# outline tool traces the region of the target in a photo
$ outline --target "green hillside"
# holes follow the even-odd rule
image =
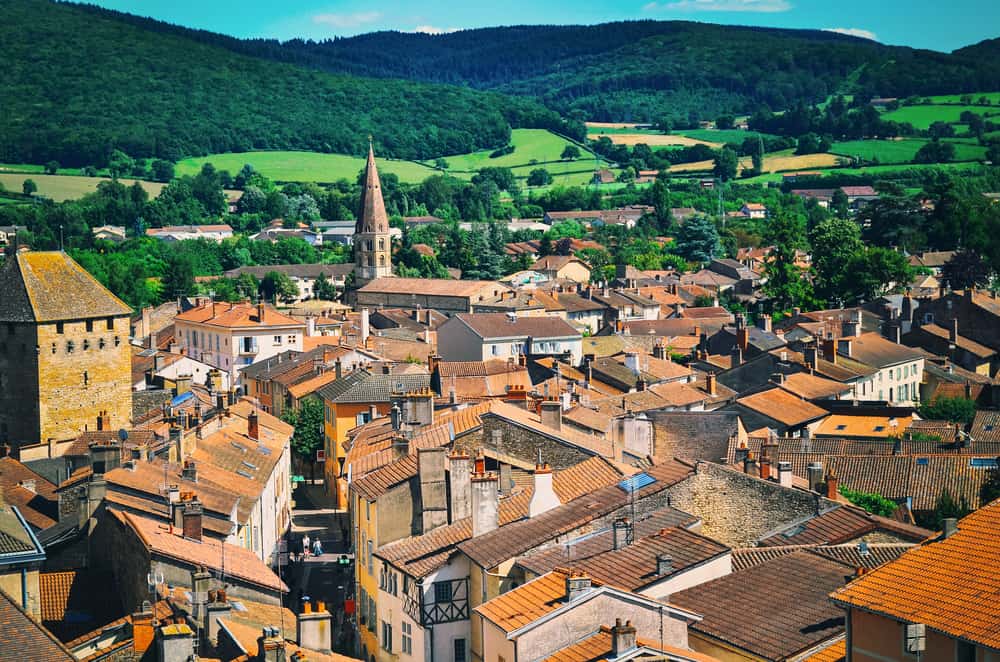
[[[381,155],[414,159],[505,145],[512,126],[558,125],[558,117],[534,103],[456,87],[338,75],[235,53],[183,30],[167,28],[153,21],[127,20],[119,14],[41,0],[5,0],[0,25],[0,42],[3,46],[3,109],[0,113],[0,162],[42,163],[53,158],[65,166],[103,165],[114,147],[139,157],[157,156],[174,161],[190,155],[259,149],[299,149],[361,155],[371,133]]]

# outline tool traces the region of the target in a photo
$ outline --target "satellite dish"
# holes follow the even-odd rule
[[[128,438],[129,435],[127,430],[123,428],[118,430],[118,437],[121,442],[125,442]]]

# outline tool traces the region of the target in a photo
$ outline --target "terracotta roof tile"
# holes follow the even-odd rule
[[[483,339],[501,338],[527,336],[534,339],[549,338],[580,337],[580,332],[562,318],[545,316],[531,317],[519,316],[514,319],[510,318],[507,313],[479,313],[465,314],[456,314],[453,319],[463,323]]]
[[[868,543],[864,554],[857,543],[835,545],[817,545],[813,544],[746,548],[733,550],[732,555],[733,572],[738,572],[797,551],[807,551],[835,559],[855,568],[860,567],[874,569],[897,558],[916,545],[903,543]]]
[[[365,293],[394,293],[445,296],[464,297],[476,297],[488,289],[492,297],[501,291],[506,291],[510,288],[496,281],[463,280],[386,277],[375,279],[358,290]]]
[[[42,623],[62,641],[67,642],[87,632],[106,625],[123,616],[123,609],[117,594],[106,589],[114,584],[111,577],[91,568],[84,571],[39,572],[39,591]]]
[[[0,626],[4,633],[3,651],[16,653],[15,658],[21,662],[75,662],[75,658],[67,648],[62,644],[45,628],[33,619],[4,592],[0,590]]]
[[[559,568],[479,605],[475,610],[486,619],[508,633],[530,623],[562,606],[565,602],[566,592],[566,581],[570,572]],[[599,587],[603,585],[599,580],[592,580],[592,586]]]
[[[776,388],[772,388],[752,395],[739,398],[736,403],[749,409],[788,426],[796,426],[827,416],[827,411],[783,390]]]
[[[1000,648],[1000,613],[997,601],[991,597],[1000,594],[1000,575],[996,574],[995,560],[1000,554],[1000,501],[995,501],[959,521],[957,532],[946,539],[928,542],[905,553],[898,559],[858,578],[847,586],[833,593],[831,597],[836,604],[885,615],[899,621],[923,623],[930,629],[993,649]]]
[[[558,651],[544,658],[544,662],[601,662],[614,658],[612,651],[612,635],[610,626],[601,626],[599,632],[579,642]],[[648,649],[649,653],[664,653],[668,662],[717,662],[716,658],[707,655],[684,649],[662,645],[656,640],[651,640],[637,637],[637,645]]]
[[[289,316],[282,314],[268,304],[262,304],[264,313],[262,319],[259,313],[258,305],[247,303],[235,303],[211,302],[206,305],[200,306],[178,314],[175,320],[229,328],[238,328],[280,326],[295,326],[305,330],[305,323]]]
[[[200,542],[186,539],[178,533],[171,533],[167,526],[156,521],[139,515],[111,510],[110,512],[125,526],[133,530],[151,552],[170,557],[178,561],[192,565],[202,565],[212,570],[221,571],[222,548],[224,544],[226,563],[225,570],[226,574],[271,590],[288,592],[288,588],[280,578],[276,575],[251,551],[238,546],[203,538]]]

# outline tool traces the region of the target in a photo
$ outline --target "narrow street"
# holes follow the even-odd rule
[[[303,600],[323,601],[333,617],[331,649],[335,652],[353,655],[354,643],[353,630],[344,611],[345,600],[354,594],[354,561],[346,565],[339,563],[341,555],[351,552],[348,538],[350,534],[349,514],[332,508],[322,491],[322,485],[311,486],[301,483],[294,492],[296,506],[292,514],[292,541],[299,540],[307,534],[311,544],[318,539],[322,546],[322,555],[316,556],[309,552],[307,556],[295,555],[300,561],[290,561],[284,576],[291,591],[285,604],[296,613],[301,612]],[[291,550],[299,549],[293,541]]]

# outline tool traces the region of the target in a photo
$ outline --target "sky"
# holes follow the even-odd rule
[[[713,23],[835,30],[891,44],[947,51],[1000,35],[1000,3],[993,0],[772,0],[510,0],[503,2],[482,2],[374,0],[88,0],[101,6],[192,27],[244,38],[264,37],[284,40],[296,37],[322,39],[388,29],[436,33],[487,26],[519,24],[586,24],[636,19],[689,20]]]

